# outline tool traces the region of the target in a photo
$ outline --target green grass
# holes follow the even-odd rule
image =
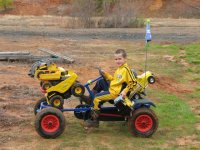
[[[0,8],[5,8],[3,9],[7,8],[12,5],[13,1],[14,0],[0,0]]]
[[[200,78],[198,77],[193,80],[199,82],[200,82]]]
[[[200,73],[200,44],[197,44],[181,45],[172,44],[168,45],[157,45],[152,44],[150,47],[149,53],[150,52],[151,52],[155,54],[158,53],[159,56],[164,55],[169,55],[174,56],[174,57],[177,62],[182,58],[186,60],[186,61],[192,66],[188,68],[188,71],[194,73]],[[185,56],[181,56],[178,54],[182,51],[185,51]]]

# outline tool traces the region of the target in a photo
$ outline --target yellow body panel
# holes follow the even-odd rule
[[[40,74],[38,79],[41,80],[59,80],[61,77],[61,73],[62,72],[58,71],[54,73],[50,73]]]
[[[148,77],[153,76],[153,74],[149,71],[147,71],[145,76],[145,73],[144,73],[140,75],[138,75],[136,79],[137,79],[137,86],[135,86],[135,88],[131,91],[137,91],[142,92],[148,85]],[[146,75],[146,79],[145,77]]]
[[[78,77],[77,74],[73,73],[75,72],[69,71],[67,77],[69,78],[67,78],[63,81],[56,85],[51,87],[48,89],[47,88],[47,93],[56,92],[61,93],[65,93],[74,83]]]
[[[57,65],[53,63],[51,64],[47,67],[48,66],[42,66],[37,70],[35,72],[35,76],[34,74],[35,78],[37,78],[39,80],[47,80],[45,81],[50,80],[59,80],[61,78],[62,72],[65,72],[65,69],[61,67],[57,67]]]

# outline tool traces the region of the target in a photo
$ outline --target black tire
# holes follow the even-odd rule
[[[82,119],[86,120],[90,118],[90,113],[88,112],[82,113],[74,111],[74,116],[78,119]],[[74,108],[88,108],[91,106],[87,105],[82,104],[78,105]]]
[[[61,111],[55,108],[51,107],[52,108],[46,108],[44,109],[36,115],[35,122],[35,129],[40,136],[48,139],[51,138],[55,138],[62,134],[64,132],[65,128],[65,118]]]
[[[154,84],[155,82],[155,77],[151,76],[149,76],[148,79],[148,83],[150,84]]]
[[[51,106],[56,108],[59,109],[63,109],[64,101],[63,97],[59,95],[53,95],[55,96],[51,97],[49,101]]]
[[[141,99],[141,95],[139,93],[135,93],[131,99],[132,100],[136,100]]]
[[[128,122],[128,126],[130,131],[134,136],[143,137],[147,138],[153,135],[156,131],[158,127],[159,123],[158,119],[156,115],[153,110],[152,110],[148,108],[140,108],[134,111],[133,110],[132,116],[129,118]]]
[[[75,83],[71,88],[71,92],[74,96],[79,97],[83,96],[85,92],[85,89],[83,85],[79,83]]]
[[[41,88],[44,90],[50,89],[49,88],[53,85],[48,81],[44,81],[42,84]]]
[[[40,85],[42,88],[42,84],[43,86],[44,81],[40,81]]]
[[[39,76],[46,73],[42,71],[38,73],[37,76],[38,79],[41,77]]]
[[[135,100],[142,99],[142,96],[138,93],[134,93],[136,94],[132,95],[132,97],[129,97],[131,101],[134,101],[135,103]]]
[[[42,98],[36,102],[35,106],[34,107],[34,114],[36,115],[38,113],[37,110],[40,109],[40,106],[43,101],[45,105],[46,104],[47,104],[46,98],[44,97]]]

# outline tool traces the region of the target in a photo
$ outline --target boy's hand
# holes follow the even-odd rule
[[[122,91],[121,94],[122,97],[125,98],[127,93],[124,91]]]
[[[105,77],[105,73],[106,74],[104,70],[100,69],[99,70],[100,76],[101,74],[104,78]]]

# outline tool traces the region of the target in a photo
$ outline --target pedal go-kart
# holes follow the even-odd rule
[[[31,77],[34,77],[41,81],[40,84],[42,93],[45,93],[45,97],[44,97],[38,101],[37,102],[34,109],[34,113],[36,114],[37,112],[37,108],[40,107],[41,102],[43,102],[59,109],[62,109],[64,104],[64,99],[68,98],[72,95],[79,97],[83,95],[85,91],[85,90],[84,86],[80,84],[77,80],[78,77],[77,74],[70,70],[66,71],[61,67],[57,67],[57,65],[49,61],[39,61],[35,63],[34,63],[31,68],[28,75]]]
[[[157,116],[151,108],[152,106],[156,107],[154,103],[147,99],[134,99],[134,104],[128,99],[125,100],[120,96],[114,100],[114,107],[106,107],[102,105],[100,110],[99,121],[127,121],[129,130],[134,136],[145,137],[149,137],[153,135],[156,131],[158,127],[159,122]],[[74,108],[58,109],[52,107],[46,103],[41,102],[40,106],[41,107],[37,109],[37,113],[35,121],[35,129],[39,135],[45,138],[55,138],[59,136],[64,132],[65,128],[65,118],[63,112],[69,111],[73,111],[76,118],[84,120],[91,118],[91,113],[92,105],[80,104]],[[95,96],[89,86],[93,83],[100,80],[105,78],[101,75],[101,76],[84,84],[84,86],[88,91],[88,92],[93,100]]]

